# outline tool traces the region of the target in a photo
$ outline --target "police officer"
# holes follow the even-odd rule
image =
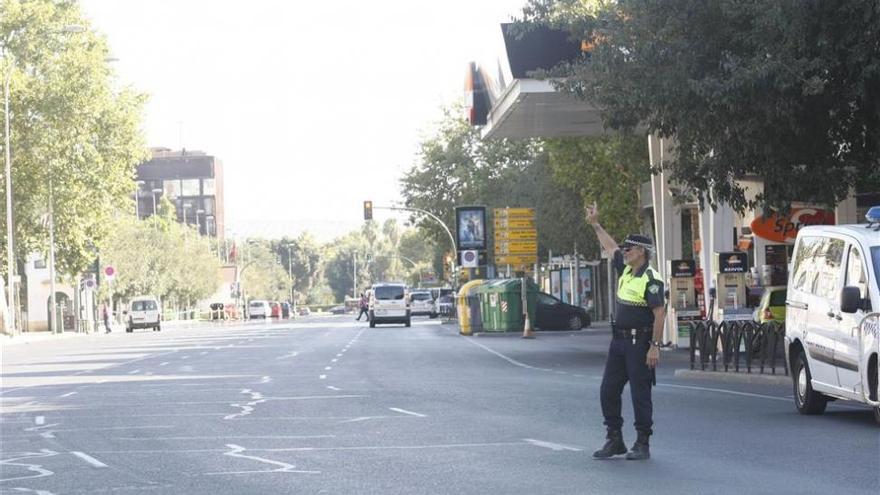
[[[592,225],[604,251],[613,254],[613,264],[618,275],[615,319],[612,324],[612,340],[607,358],[600,392],[602,409],[607,430],[607,443],[592,455],[596,459],[606,459],[616,455],[626,454],[627,460],[644,460],[650,458],[649,438],[652,433],[652,407],[651,388],[654,381],[654,370],[658,364],[665,316],[664,288],[660,275],[649,266],[650,255],[653,245],[649,237],[634,234],[628,236],[620,248],[598,222],[598,212],[595,203],[586,210],[587,221]],[[621,398],[624,386],[629,382],[634,411],[637,439],[629,453],[624,443],[622,433]]]

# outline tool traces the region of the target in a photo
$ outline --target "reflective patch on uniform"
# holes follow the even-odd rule
[[[655,294],[655,295],[659,292],[660,288],[659,285],[650,285],[648,286],[648,290],[651,294]]]

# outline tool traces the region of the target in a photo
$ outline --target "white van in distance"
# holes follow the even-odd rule
[[[411,327],[411,311],[408,291],[406,285],[401,283],[380,283],[372,286],[369,299],[369,311],[370,327],[373,328],[378,324],[383,323],[402,323],[407,327]]]
[[[840,399],[854,401],[872,406],[876,420],[880,424],[880,372],[877,365],[880,352],[880,258],[880,207],[873,207],[867,216],[871,225],[811,226],[800,229],[797,237],[791,266],[786,303],[785,352],[793,381],[795,405],[801,414],[821,414],[829,401]]]
[[[137,328],[151,328],[155,331],[161,331],[161,312],[158,299],[154,296],[137,296],[130,301],[126,317],[126,332],[131,333]]]

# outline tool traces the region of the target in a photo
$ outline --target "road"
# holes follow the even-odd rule
[[[608,336],[599,328],[581,332],[540,333],[535,341],[506,336],[462,337],[450,326],[419,318],[412,327],[390,326],[371,329],[347,316],[303,319],[295,322],[247,323],[92,336],[5,346],[2,352],[0,493],[64,494],[97,493],[222,494],[300,493],[365,494],[804,493],[876,494],[880,488],[880,432],[867,408],[833,402],[823,417],[804,417],[795,412],[788,387],[758,384],[747,385],[676,379],[672,370],[683,365],[679,355],[664,354],[655,395],[655,431],[650,462],[594,461],[589,455],[604,442],[598,391]],[[634,440],[628,391],[624,403],[627,444]]]

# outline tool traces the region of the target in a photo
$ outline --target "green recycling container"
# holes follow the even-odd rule
[[[480,299],[481,316],[483,331],[490,332],[523,331],[524,325],[521,301],[522,279],[502,279],[488,281],[477,289]],[[531,279],[527,279],[527,305],[530,322],[534,328],[535,321],[538,287]]]

